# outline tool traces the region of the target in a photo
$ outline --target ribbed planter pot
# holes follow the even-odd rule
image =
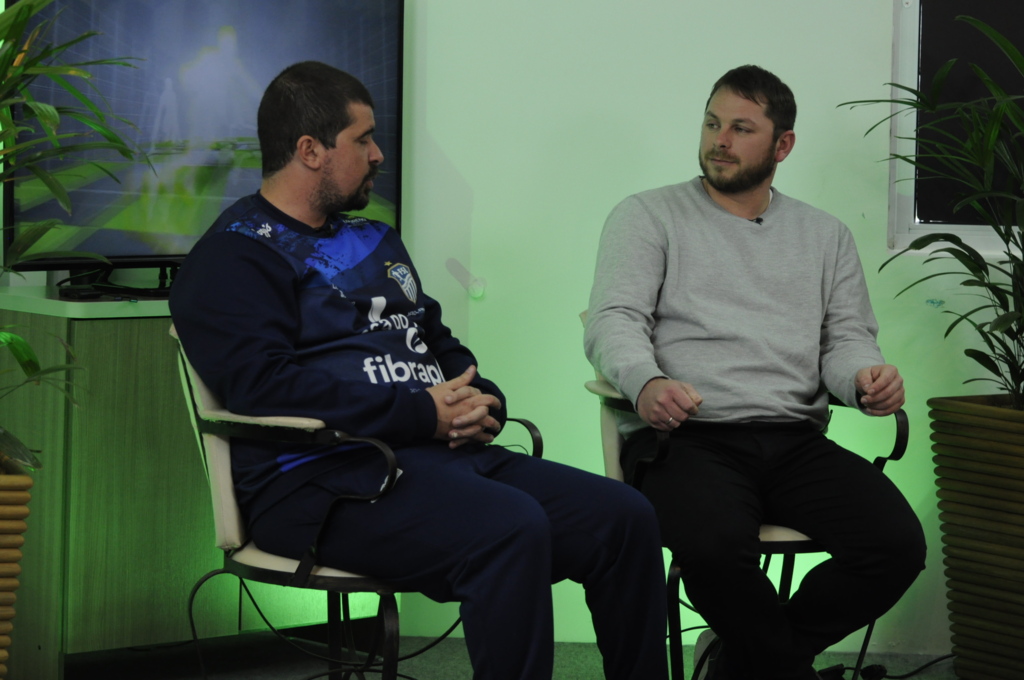
[[[19,588],[20,562],[22,555],[21,548],[24,542],[23,533],[27,530],[26,518],[29,513],[28,505],[33,479],[26,475],[0,474],[0,678],[6,677],[16,598],[15,591]]]
[[[1000,395],[929,399],[934,458],[937,480],[950,625],[957,677],[972,680],[1024,680],[1024,412],[1009,408],[1009,399]]]

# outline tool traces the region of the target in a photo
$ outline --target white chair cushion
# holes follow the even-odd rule
[[[760,528],[759,538],[761,542],[782,542],[811,541],[812,539],[804,534],[788,527],[764,524]]]

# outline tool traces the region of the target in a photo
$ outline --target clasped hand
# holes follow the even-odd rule
[[[471,441],[486,443],[492,442],[500,429],[500,424],[490,413],[490,409],[501,409],[501,402],[495,396],[484,393],[470,384],[477,374],[476,366],[470,366],[462,375],[426,389],[433,397],[437,414],[437,427],[433,438],[448,441],[451,449]]]

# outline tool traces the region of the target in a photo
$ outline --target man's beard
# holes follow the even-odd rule
[[[759,185],[771,176],[777,164],[774,157],[774,144],[759,163],[739,170],[735,175],[729,178],[717,177],[709,171],[708,160],[718,158],[725,160],[735,160],[730,156],[717,155],[713,152],[706,156],[702,153],[698,154],[700,167],[706,180],[711,187],[724,194],[742,193]]]
[[[369,205],[370,192],[367,187],[367,183],[373,179],[378,173],[377,167],[373,167],[355,191],[350,194],[341,193],[335,186],[333,180],[333,173],[329,170],[322,175],[320,183],[313,197],[314,204],[324,214],[328,215],[361,210]]]

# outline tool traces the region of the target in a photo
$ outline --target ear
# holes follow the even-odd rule
[[[783,133],[776,142],[775,157],[776,162],[781,162],[790,154],[795,144],[795,133],[791,130],[790,130]]]
[[[323,147],[321,143],[310,135],[303,135],[298,140],[296,144],[296,149],[293,158],[297,160],[310,169],[319,169],[323,161]]]

